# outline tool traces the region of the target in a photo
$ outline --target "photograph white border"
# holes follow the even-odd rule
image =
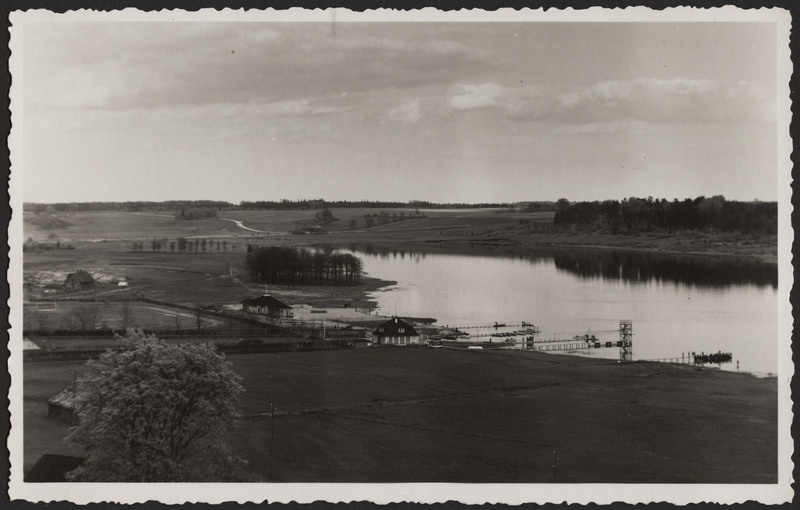
[[[206,9],[194,12],[175,10],[152,12],[130,9],[105,13],[80,9],[59,14],[42,9],[11,13],[11,132],[8,140],[11,156],[10,190],[12,216],[8,231],[10,307],[9,358],[11,428],[7,443],[11,462],[10,498],[38,502],[66,500],[76,503],[109,501],[131,503],[154,500],[166,503],[203,502],[290,502],[309,503],[320,500],[331,502],[369,501],[380,504],[395,502],[431,503],[456,501],[467,504],[500,503],[510,504],[560,502],[587,504],[668,502],[681,505],[701,502],[734,503],[754,500],[768,505],[790,501],[793,495],[791,484],[793,441],[789,433],[792,419],[790,384],[793,374],[790,345],[792,326],[789,292],[792,287],[791,245],[793,237],[791,222],[791,141],[788,128],[791,117],[788,82],[792,71],[789,48],[790,14],[782,9],[745,10],[729,7],[706,9],[683,7],[657,11],[642,7],[621,9],[554,10],[504,9],[489,12],[477,10],[445,12],[430,8],[416,11],[375,10],[361,13],[342,9],[310,10],[301,9],[252,11]],[[366,484],[307,483],[299,484],[215,484],[24,483],[22,469],[23,420],[22,405],[22,190],[24,186],[24,170],[21,160],[23,113],[21,107],[23,55],[20,40],[26,24],[41,21],[74,21],[79,20],[171,22],[182,21],[230,22],[235,21],[394,22],[444,21],[453,22],[519,21],[542,22],[719,22],[734,21],[775,23],[777,37],[778,87],[777,98],[779,234],[778,253],[779,282],[778,369],[779,427],[778,436],[779,460],[778,483],[761,485],[733,484],[470,484],[432,483]]]

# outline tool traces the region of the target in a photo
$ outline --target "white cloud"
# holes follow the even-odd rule
[[[457,92],[449,97],[448,104],[449,107],[456,110],[469,110],[494,106],[498,106],[506,94],[507,89],[495,83],[485,83],[481,84],[460,84],[456,86]]]
[[[393,120],[405,123],[416,123],[423,117],[423,111],[420,105],[420,98],[407,98],[402,104],[391,109],[388,113],[389,118]]]
[[[493,108],[512,118],[534,118],[542,121],[574,123],[612,122],[628,119],[649,122],[713,122],[717,121],[768,122],[773,119],[774,103],[772,94],[761,85],[746,83],[722,83],[707,79],[691,79],[679,77],[671,79],[646,79],[605,81],[583,87],[545,86],[504,87],[493,82],[457,85],[447,99],[448,106],[454,110],[461,111],[483,108]]]

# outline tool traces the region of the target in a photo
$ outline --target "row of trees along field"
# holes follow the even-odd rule
[[[355,208],[434,208],[457,209],[480,208],[503,208],[512,205],[507,203],[440,203],[413,200],[408,202],[367,200],[353,201],[342,200],[328,201],[322,199],[310,200],[290,200],[285,199],[277,201],[243,201],[238,204],[222,201],[200,200],[166,201],[161,202],[143,201],[107,202],[35,203],[23,203],[23,211],[37,213],[109,211],[140,212],[144,211],[155,212],[176,212],[177,219],[186,219],[185,214],[191,211],[201,215],[203,210],[294,210],[336,208],[342,209]],[[180,216],[183,210],[185,216]]]
[[[126,212],[155,211],[170,212],[193,209],[208,209],[219,210],[236,208],[235,204],[223,201],[201,200],[183,200],[179,201],[165,201],[161,202],[143,201],[108,202],[79,202],[46,204],[42,203],[23,203],[23,211],[36,213],[45,212],[80,212],[103,211],[122,211]]]
[[[251,276],[251,280],[259,282],[275,284],[298,284],[305,285],[322,284],[355,285],[360,284],[363,268],[363,263],[361,259],[351,254],[336,252],[329,253],[319,252],[314,252],[304,249],[274,246],[254,248],[248,245],[248,252],[246,256],[245,265]]]
[[[598,229],[609,228],[613,233],[664,230],[671,232],[678,230],[714,229],[724,232],[740,232],[744,233],[777,234],[777,202],[750,202],[728,201],[724,196],[718,195],[709,198],[702,196],[693,199],[677,200],[631,198],[620,201],[614,200],[569,203],[565,198],[557,202],[557,211],[553,221],[555,225],[574,225]]]
[[[230,243],[226,240],[217,240],[201,238],[193,238],[189,239],[181,237],[174,240],[165,238],[159,239],[151,239],[148,244],[143,241],[134,241],[131,245],[132,252],[144,252],[148,246],[151,252],[161,252],[198,253],[227,252],[229,248],[236,252],[239,248],[239,245],[235,243]]]
[[[355,201],[341,200],[330,201],[321,199],[313,200],[298,200],[294,201],[285,199],[278,201],[242,201],[238,207],[245,210],[277,210],[318,209],[329,208],[344,209],[373,208],[377,209],[384,208],[422,208],[429,209],[434,208],[457,209],[480,208],[498,208],[509,207],[509,203],[442,203],[414,200],[408,202],[364,200]]]

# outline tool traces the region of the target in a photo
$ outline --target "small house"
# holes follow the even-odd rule
[[[292,307],[269,295],[264,295],[259,297],[246,299],[241,302],[243,311],[255,314],[268,316],[274,318],[289,318],[293,317]]]
[[[64,283],[64,287],[69,291],[90,291],[95,289],[95,280],[92,275],[85,271],[80,270],[76,272],[68,274]]]
[[[74,384],[65,388],[57,394],[48,399],[48,416],[54,418],[62,420],[74,425],[78,422],[77,411],[75,402],[76,398],[76,394]]]
[[[377,326],[372,335],[374,345],[411,345],[420,343],[420,336],[411,324],[399,318],[395,317]]]

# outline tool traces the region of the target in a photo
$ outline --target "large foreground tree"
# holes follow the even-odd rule
[[[121,338],[121,349],[106,352],[99,359],[88,362],[88,371],[77,383],[76,402],[79,424],[72,429],[67,439],[86,447],[88,458],[81,467],[70,473],[69,478],[75,481],[155,482],[178,481],[233,481],[238,479],[243,461],[230,455],[223,441],[223,436],[232,426],[238,415],[236,404],[243,389],[239,377],[211,344],[168,344],[143,332],[130,330]]]

